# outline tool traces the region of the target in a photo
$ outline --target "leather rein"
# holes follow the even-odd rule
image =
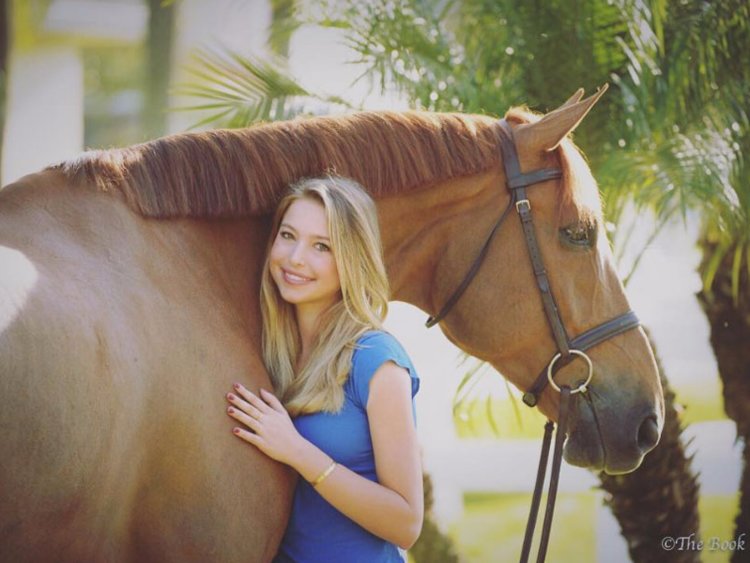
[[[585,394],[593,376],[593,365],[586,351],[607,340],[639,326],[640,322],[634,312],[630,311],[592,328],[572,339],[568,337],[552,292],[534,229],[531,205],[527,197],[526,188],[535,184],[563,177],[560,168],[544,168],[525,173],[521,171],[512,129],[506,120],[502,118],[499,122],[499,136],[507,187],[511,195],[510,201],[489,233],[477,257],[462,281],[439,312],[426,320],[426,327],[431,327],[442,321],[464,293],[479,270],[494,237],[514,207],[519,217],[537,285],[540,291],[546,317],[558,350],[523,397],[523,402],[533,408],[538,402],[539,397],[548,384],[561,394],[558,420],[547,501],[537,562],[543,562],[546,555],[555,503],[569,411],[572,395],[579,393]],[[520,559],[522,563],[528,561],[546,473],[554,422],[548,419],[545,429],[535,486]],[[562,367],[576,358],[581,357],[588,366],[588,377],[575,388],[565,385],[556,385],[554,375]]]

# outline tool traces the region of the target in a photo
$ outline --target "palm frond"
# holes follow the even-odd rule
[[[208,124],[215,126],[234,128],[243,127],[261,121],[288,119],[300,114],[317,113],[315,106],[356,109],[341,97],[312,92],[305,88],[288,73],[285,59],[277,56],[269,56],[264,59],[246,56],[227,50],[203,50],[196,53],[188,70],[193,80],[176,87],[175,94],[203,101],[174,108],[180,111],[212,111],[191,127],[201,127]]]

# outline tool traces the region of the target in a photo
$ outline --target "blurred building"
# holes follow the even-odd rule
[[[13,41],[10,57],[3,162],[3,185],[48,164],[75,156],[88,147],[122,146],[146,140],[145,84],[148,64],[149,3],[144,0],[29,0],[14,3]],[[171,56],[158,72],[168,73],[168,84],[173,85],[185,80],[185,69],[195,48],[218,44],[242,52],[255,52],[265,45],[270,15],[270,5],[264,0],[241,2],[234,0],[182,0],[174,3],[174,33],[170,44]],[[198,121],[194,114],[167,111],[168,107],[177,107],[182,102],[169,90],[167,107],[162,107],[167,123],[159,134],[182,131]]]

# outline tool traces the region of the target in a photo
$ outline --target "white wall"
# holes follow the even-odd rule
[[[245,55],[261,53],[265,47],[267,38],[267,29],[271,21],[271,13],[270,4],[264,0],[241,1],[235,0],[181,0],[178,4],[177,18],[173,49],[172,74],[172,83],[177,86],[192,79],[187,71],[193,55],[198,49],[209,47],[213,51],[223,48]],[[183,132],[202,119],[201,113],[192,112],[173,112],[168,115],[168,132]],[[181,107],[206,102],[172,95],[170,101],[170,107]]]
[[[22,176],[40,169],[47,165],[79,154],[83,148],[83,67],[78,50],[72,47],[48,47],[25,52],[11,53],[2,161],[2,186],[14,181]]]

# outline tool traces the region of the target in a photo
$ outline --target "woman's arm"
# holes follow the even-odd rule
[[[372,533],[407,550],[417,539],[421,530],[423,515],[422,475],[419,448],[412,413],[411,380],[406,370],[389,361],[379,368],[371,379],[367,411],[375,457],[376,470],[379,483],[374,483],[339,464],[315,489],[334,507]],[[234,429],[236,435],[256,446],[269,456],[293,467],[302,477],[311,482],[317,479],[331,464],[331,457],[298,434],[282,405],[272,394],[262,391],[259,398],[241,386],[234,388],[245,401],[229,400],[243,411],[229,414],[255,431]]]

